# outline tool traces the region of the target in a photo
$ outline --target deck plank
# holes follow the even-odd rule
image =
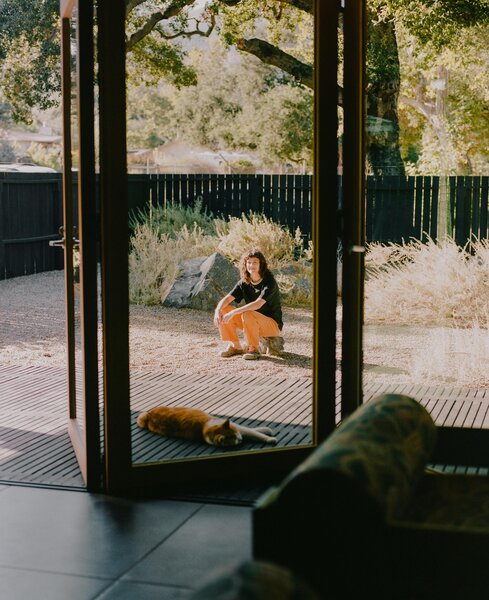
[[[223,450],[204,445],[163,438],[138,427],[135,420],[139,411],[161,404],[196,406],[222,417],[231,417],[237,422],[250,426],[266,424],[276,430],[280,447],[311,444],[312,404],[312,378],[258,377],[251,379],[245,375],[175,374],[165,372],[133,371],[130,379],[131,401],[131,431],[135,462],[153,462],[197,456],[215,455]],[[0,481],[49,485],[82,489],[83,484],[67,431],[66,390],[67,384],[65,370],[60,368],[0,365]],[[426,407],[438,425],[489,429],[489,393],[485,390],[474,390],[406,383],[386,385],[378,382],[364,386],[364,396],[366,403],[382,393],[400,393],[412,396]],[[341,381],[336,385],[337,399],[336,414],[340,417]],[[265,444],[247,442],[242,448],[246,450],[257,450]]]

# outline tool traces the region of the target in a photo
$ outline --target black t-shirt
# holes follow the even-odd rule
[[[229,293],[235,300],[237,304],[244,300],[246,305],[260,298],[265,299],[265,304],[256,311],[274,319],[277,323],[281,331],[283,327],[282,314],[280,295],[278,285],[272,273],[268,273],[259,284],[246,283],[241,279]]]

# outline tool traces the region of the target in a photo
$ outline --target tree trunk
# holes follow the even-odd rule
[[[404,175],[405,171],[400,151],[398,111],[398,99],[400,87],[400,67],[394,22],[379,22],[370,17],[369,25],[367,88],[367,156],[370,168],[374,175]]]

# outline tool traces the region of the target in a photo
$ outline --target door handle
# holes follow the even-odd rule
[[[49,246],[54,247],[65,247],[66,241],[64,237],[58,240],[53,240],[49,241]]]
[[[60,226],[58,232],[61,237],[62,235],[61,239],[49,241],[49,246],[54,247],[62,247],[64,248],[66,242],[64,234],[64,226]]]
[[[59,229],[59,234],[63,236],[61,239],[53,240],[49,241],[49,246],[54,247],[60,247],[64,248],[66,244],[66,239],[64,236],[64,228],[62,225]],[[72,238],[73,242],[73,246],[76,250],[80,245],[80,241],[77,237],[78,231],[76,225],[73,228],[73,236]]]

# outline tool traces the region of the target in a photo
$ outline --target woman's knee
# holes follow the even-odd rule
[[[244,323],[248,323],[255,322],[256,320],[255,316],[254,311],[246,311],[241,314],[243,324]]]

